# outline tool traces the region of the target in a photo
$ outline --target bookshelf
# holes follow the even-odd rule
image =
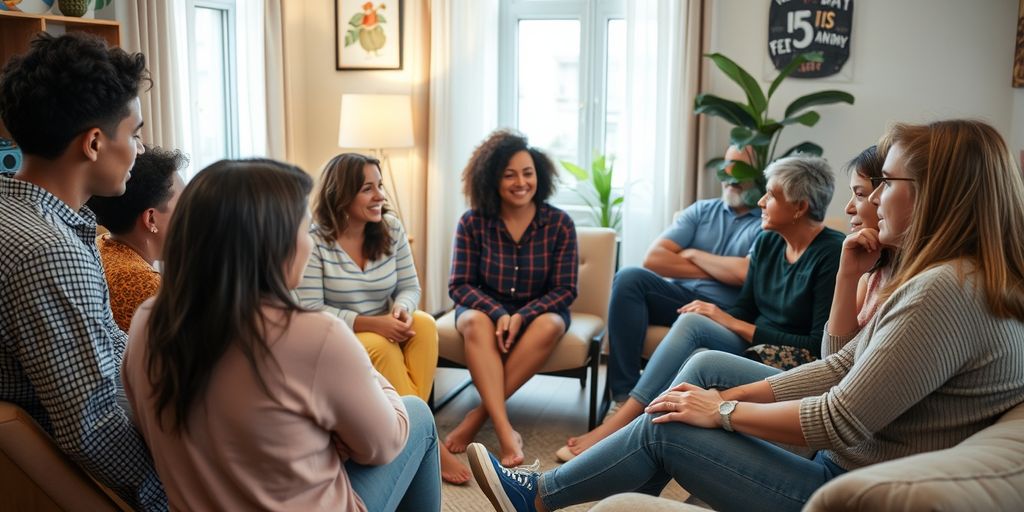
[[[120,46],[120,25],[116,21],[70,17],[48,14],[31,14],[9,11],[0,11],[0,70],[14,56],[26,52],[29,48],[29,44],[36,34],[43,31],[54,33],[81,32],[93,34],[105,40],[112,46]],[[10,138],[9,134],[0,120],[0,137]]]

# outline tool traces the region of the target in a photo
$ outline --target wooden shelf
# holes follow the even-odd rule
[[[31,40],[40,32],[46,31],[57,32],[81,32],[93,34],[105,40],[110,46],[120,46],[120,25],[117,21],[71,17],[48,14],[33,14],[11,11],[0,11],[0,70],[13,56],[28,52]],[[9,134],[0,121],[0,137],[10,138]]]

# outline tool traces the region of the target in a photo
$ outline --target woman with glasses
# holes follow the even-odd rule
[[[670,478],[717,510],[799,510],[815,490],[846,471],[906,456],[952,447],[984,428],[1024,398],[1024,246],[1024,179],[999,133],[983,122],[954,120],[922,125],[895,125],[882,140],[879,151],[886,155],[883,173],[870,198],[878,207],[880,246],[896,248],[890,279],[881,292],[879,310],[853,340],[835,340],[844,348],[827,358],[782,373],[732,354],[709,351],[692,356],[677,377],[672,388],[652,402],[645,415],[565,465],[544,474],[500,468],[479,444],[470,447],[471,468],[496,510],[552,510],[632,490],[657,495]],[[779,447],[774,441],[818,450],[810,460]]]

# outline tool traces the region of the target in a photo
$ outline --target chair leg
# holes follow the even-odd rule
[[[599,384],[600,337],[596,337],[592,344],[590,352],[590,390],[588,430],[593,430],[597,425],[597,388]]]

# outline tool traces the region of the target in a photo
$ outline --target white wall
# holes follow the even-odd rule
[[[890,121],[923,122],[946,118],[967,117],[986,120],[1003,134],[1015,155],[1024,147],[1024,91],[1011,88],[1018,0],[855,0],[851,55],[844,70],[853,72],[849,80],[819,79],[788,79],[773,97],[771,113],[776,119],[794,98],[822,89],[840,89],[855,95],[856,104],[820,107],[821,120],[815,127],[791,126],[785,129],[779,147],[783,149],[807,139],[820,144],[837,174],[837,190],[828,215],[841,217],[848,195],[843,165],[861,150],[877,141]],[[767,85],[776,74],[770,68],[766,42],[769,0],[712,0],[710,51],[726,54]],[[710,92],[729,98],[740,99],[742,92],[714,66],[709,67]],[[712,122],[706,149],[709,155],[719,155],[728,143],[728,125],[716,119]]]
[[[421,239],[425,229],[423,214],[425,210],[425,162],[427,142],[427,86],[423,70],[429,67],[427,46],[420,41],[429,41],[429,17],[424,0],[404,0],[404,28],[403,69],[396,71],[339,71],[335,69],[335,29],[333,0],[284,1],[284,46],[286,66],[286,102],[290,160],[317,178],[323,167],[331,158],[343,151],[337,144],[341,95],[345,93],[390,94],[411,94],[413,98],[414,133],[416,149],[388,151],[407,230],[414,240]],[[422,263],[424,243],[412,243],[415,261]],[[386,172],[384,179],[391,184]]]

